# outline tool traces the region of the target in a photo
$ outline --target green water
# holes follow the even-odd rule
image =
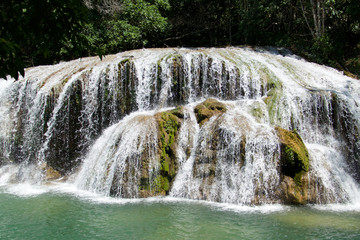
[[[0,195],[0,239],[360,239],[360,212],[354,211],[342,211],[320,210],[313,207],[267,207],[253,208],[249,207],[239,208],[222,204],[211,204],[193,201],[182,201],[162,199],[124,202],[120,201],[108,202],[94,201],[65,193],[49,192],[34,196],[23,197],[3,192]]]

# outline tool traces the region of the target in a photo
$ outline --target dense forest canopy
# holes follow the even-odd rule
[[[209,47],[236,45],[252,45],[285,47],[310,60],[349,72],[360,77],[360,2],[356,0],[228,0],[221,1],[213,0],[21,0],[1,0],[0,5],[0,77],[24,75],[24,67],[45,64],[51,64],[64,60],[95,55],[101,56],[126,50],[145,47]]]

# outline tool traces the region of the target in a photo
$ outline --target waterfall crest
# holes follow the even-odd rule
[[[288,203],[292,204],[360,202],[360,83],[333,69],[315,64],[275,49],[232,48],[214,49],[142,49],[107,56],[101,61],[97,58],[86,58],[49,66],[34,67],[26,70],[26,77],[16,81],[0,79],[0,179],[1,183],[27,181],[37,184],[56,179],[67,179],[80,188],[107,196],[134,198],[167,195],[176,197],[241,204]]]

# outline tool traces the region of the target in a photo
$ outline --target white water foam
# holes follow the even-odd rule
[[[20,183],[16,184],[4,186],[3,187],[3,192],[9,194],[15,195],[21,197],[35,197],[42,194],[46,193],[49,191],[47,187],[43,185],[36,185],[29,183]]]

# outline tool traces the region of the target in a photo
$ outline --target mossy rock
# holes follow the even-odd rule
[[[179,107],[173,110],[168,111],[159,113],[155,115],[158,124],[159,132],[159,140],[160,162],[160,173],[159,177],[155,180],[156,192],[161,194],[164,192],[168,194],[172,183],[176,175],[178,169],[178,165],[176,155],[176,149],[177,145],[176,141],[178,136],[178,130],[181,124],[181,120],[178,116],[183,116],[182,108]]]
[[[169,183],[169,179],[167,177],[159,175],[154,181],[155,185],[155,192],[156,192],[161,195],[166,195],[169,191],[170,187]]]
[[[140,198],[144,198],[158,196],[164,196],[168,194],[169,190],[169,182],[168,178],[163,176],[159,174],[150,183],[148,178],[141,178],[141,182],[139,188],[139,196]]]
[[[207,99],[207,100],[203,102],[195,107],[195,112],[197,121],[200,125],[201,126],[209,120],[212,116],[217,115],[223,114],[227,110],[225,105],[215,99]]]
[[[45,174],[45,178],[47,181],[52,180],[58,179],[62,177],[62,174],[61,176],[60,172],[57,171],[50,167],[48,169],[47,167]]]
[[[79,79],[72,82],[68,90],[68,94],[61,104],[61,107],[57,114],[57,117],[52,132],[51,136],[48,140],[48,147],[46,152],[45,150],[45,156],[47,164],[55,170],[59,172],[63,175],[70,173],[79,163],[78,159],[84,147],[79,143],[82,141],[82,137],[79,131],[82,127],[81,117],[83,105],[82,100],[82,83]],[[47,104],[48,109],[45,109],[44,119],[48,121],[52,115],[50,113],[53,108],[54,104],[51,99]],[[48,128],[44,126],[43,128],[44,132]]]
[[[283,203],[288,204],[306,204],[310,202],[314,202],[314,196],[308,192],[308,177],[306,173],[309,171],[309,156],[308,151],[299,134],[295,131],[291,131],[276,127],[275,129],[279,138],[281,151],[280,159],[281,165],[281,170],[282,180],[280,185],[280,189],[281,194],[279,195]]]
[[[139,197],[163,196],[168,194],[177,173],[178,165],[176,154],[178,131],[181,125],[182,119],[184,116],[184,111],[183,107],[179,106],[175,108],[175,109],[163,112],[157,113],[155,117],[158,127],[158,150],[159,168],[153,169],[154,172],[150,175],[149,172],[149,160],[146,153],[141,161],[142,172],[141,173],[141,178],[139,184]]]
[[[300,186],[302,183],[301,179],[304,172],[309,172],[309,156],[308,151],[299,134],[295,131],[291,131],[283,129],[279,127],[275,128],[281,144],[281,170],[283,175],[288,176],[294,179],[295,183]]]
[[[266,91],[266,95],[263,99],[264,103],[267,105],[270,121],[273,125],[274,124],[280,120],[281,113],[278,111],[280,111],[279,102],[281,101],[283,92],[283,86],[281,82],[275,77],[270,77],[266,78],[266,85],[265,87]]]
[[[184,118],[184,107],[180,106],[177,106],[177,107],[169,112],[173,115],[174,115],[179,118],[182,119]]]

